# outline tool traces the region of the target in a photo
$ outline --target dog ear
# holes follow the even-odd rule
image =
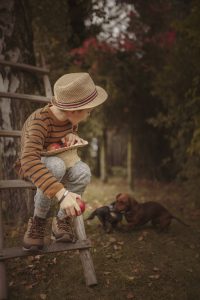
[[[116,195],[116,200],[123,194],[121,193],[120,193]]]

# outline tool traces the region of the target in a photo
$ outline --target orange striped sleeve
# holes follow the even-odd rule
[[[46,138],[48,133],[47,124],[43,121],[37,118],[29,120],[23,140],[23,151],[21,155],[21,165],[22,171],[25,177],[28,177],[35,186],[43,191],[43,192],[49,199],[53,198],[58,191],[64,187],[53,175],[46,167],[41,161],[41,151],[43,150],[44,144]]]

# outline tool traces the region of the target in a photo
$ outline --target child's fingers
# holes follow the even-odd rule
[[[69,141],[68,139],[68,144],[66,145],[70,146],[75,144],[76,142],[76,137],[74,136],[70,136]]]
[[[66,137],[62,137],[64,138],[61,138],[61,140],[63,144],[67,143],[67,141]]]

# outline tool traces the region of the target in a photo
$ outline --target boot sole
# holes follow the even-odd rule
[[[32,246],[29,248],[22,247],[22,250],[28,252],[41,252],[43,250],[44,246]]]
[[[52,235],[51,233],[51,240],[54,242],[62,242],[71,243],[75,243],[76,241],[75,237],[73,240],[70,240],[65,237],[56,238],[53,233]]]

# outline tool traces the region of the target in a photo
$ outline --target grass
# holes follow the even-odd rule
[[[193,206],[182,188],[174,184],[163,184],[156,182],[141,181],[136,183],[134,192],[130,191],[125,181],[119,178],[114,178],[105,184],[96,179],[89,185],[84,195],[84,199],[87,203],[87,209],[84,215],[85,218],[94,208],[112,202],[116,194],[120,192],[130,192],[141,201],[153,200],[161,202],[173,213],[191,224],[190,228],[185,227],[177,222],[173,221],[169,232],[161,234],[154,231],[149,225],[141,229],[125,233],[122,229],[109,234],[104,233],[97,219],[92,220],[89,224],[85,224],[87,234],[93,245],[91,252],[99,285],[91,288],[86,287],[78,251],[46,255],[11,260],[6,263],[8,272],[9,296],[11,300],[20,299],[79,300],[105,300],[120,299],[151,300],[200,300],[200,264],[199,246],[200,222],[199,217],[200,211],[194,210]],[[8,225],[7,231],[12,238],[9,243],[15,243],[18,236],[23,237],[24,227],[17,230]],[[125,220],[121,226],[125,226]]]

